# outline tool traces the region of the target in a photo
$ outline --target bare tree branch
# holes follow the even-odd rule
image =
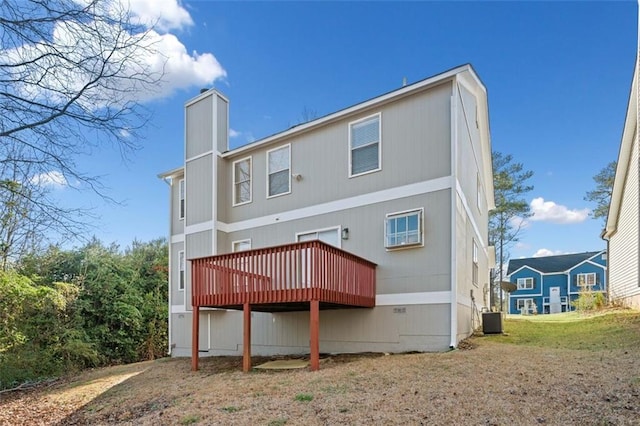
[[[0,4],[0,148],[0,213],[11,219],[22,215],[21,225],[11,222],[0,228],[0,245],[10,246],[12,250],[0,250],[0,260],[6,262],[25,246],[17,241],[35,243],[34,235],[55,231],[65,235],[76,233],[86,225],[88,211],[61,207],[52,198],[50,189],[32,182],[33,177],[59,172],[68,184],[78,189],[91,191],[110,201],[98,177],[84,172],[77,167],[76,159],[82,155],[89,155],[105,146],[116,147],[124,159],[139,147],[140,131],[147,122],[149,113],[138,101],[156,90],[163,74],[154,71],[146,59],[157,55],[151,28],[136,23],[122,3],[108,0],[93,0],[82,2],[71,0],[3,0]],[[30,220],[36,221],[28,227],[22,223]]]

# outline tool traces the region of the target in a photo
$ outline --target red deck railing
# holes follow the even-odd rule
[[[375,272],[376,264],[360,257],[320,241],[316,240],[213,256],[191,260],[192,264],[192,306],[237,307],[246,303],[253,305],[272,305],[305,302],[316,300],[321,303],[362,307],[375,307]]]

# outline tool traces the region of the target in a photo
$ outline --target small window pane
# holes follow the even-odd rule
[[[379,161],[378,144],[375,144],[352,150],[352,174],[358,174],[377,169],[379,168],[378,159]]]
[[[351,144],[352,148],[357,148],[366,145],[379,142],[379,121],[377,117],[376,118],[356,124],[352,126]]]
[[[288,169],[289,165],[288,151],[288,147],[284,147],[284,148],[273,151],[269,153],[269,169],[270,173],[271,173],[285,169]]]
[[[397,233],[404,232],[407,230],[406,225],[406,217],[401,217],[397,219],[396,218],[397,228]]]
[[[284,193],[288,192],[289,188],[289,174],[288,169],[284,171],[279,172],[269,175],[269,195],[275,195]]]

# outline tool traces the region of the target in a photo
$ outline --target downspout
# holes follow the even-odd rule
[[[452,110],[451,125],[451,213],[450,217],[451,235],[451,284],[450,307],[450,349],[457,348],[457,258],[456,260],[457,240],[456,230],[457,222],[457,160],[457,130],[458,98],[458,84],[456,78],[452,82],[451,112]]]
[[[610,250],[609,252],[610,241],[608,237],[606,227],[601,233],[601,237],[606,243],[606,254],[607,254],[605,267],[604,270],[604,281],[605,279],[604,285],[606,289],[606,293],[607,303],[611,302],[611,296],[610,292],[609,279],[610,272],[609,263],[609,256]],[[639,12],[640,14],[640,9]]]
[[[171,253],[171,224],[172,220],[171,219],[172,207],[171,203],[172,199],[172,194],[171,194],[173,179],[168,177],[162,177],[162,180],[170,187],[169,208],[169,240],[167,241],[168,247],[168,278],[167,282],[168,290],[168,332],[167,334],[168,338],[168,342],[167,355],[171,357],[172,347],[172,327],[171,329],[172,322],[171,318],[172,318],[171,308],[172,304],[171,277],[172,268],[171,263]]]

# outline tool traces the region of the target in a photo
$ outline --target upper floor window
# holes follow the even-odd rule
[[[179,278],[178,289],[180,290],[184,290],[185,288],[185,252],[183,251],[179,251]]]
[[[517,289],[520,290],[530,290],[534,288],[534,278],[532,277],[528,277],[526,278],[518,278],[517,281]]]
[[[185,215],[185,180],[180,178],[179,183],[179,219],[184,219]]]
[[[478,284],[478,247],[474,239],[472,242],[472,283],[477,286]]]
[[[351,177],[370,172],[381,170],[381,116],[379,112],[378,114],[350,123],[349,128],[349,142],[350,146],[349,155],[350,166],[349,175]]]
[[[423,244],[422,219],[423,209],[404,212],[388,214],[385,221],[385,248],[395,248],[419,245]]]
[[[268,185],[267,191],[268,197],[286,194],[291,192],[290,153],[290,144],[267,152],[267,168],[268,172],[267,187]]]
[[[252,198],[252,184],[251,180],[252,172],[252,160],[250,157],[233,162],[233,206],[251,202]]]
[[[596,273],[580,273],[582,274],[577,274],[577,285],[580,287],[592,287],[597,284],[596,283]]]

